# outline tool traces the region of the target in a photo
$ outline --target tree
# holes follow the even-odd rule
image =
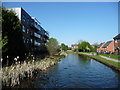
[[[8,41],[7,40],[7,36],[4,36],[2,39],[2,7],[0,7],[0,30],[1,28],[0,33],[0,51],[2,51],[2,47],[6,45]],[[0,56],[2,53],[3,52],[0,52]]]
[[[90,42],[82,41],[83,42],[79,43],[78,47],[78,51],[87,52],[92,51],[92,46],[88,43]]]
[[[63,43],[61,43],[61,49],[65,51],[69,50],[68,49],[68,46]]]
[[[22,38],[22,32],[20,22],[18,18],[14,12],[12,11],[7,10],[4,8],[2,8],[2,51],[3,63],[6,63],[6,59],[7,61],[6,57],[9,56],[9,61],[11,65],[12,63],[13,62],[15,57],[19,56],[21,58],[18,60],[22,60],[24,59],[25,51],[24,44]]]
[[[97,43],[95,43],[91,46],[93,46],[93,52],[96,52],[97,51],[97,47],[100,45]]]
[[[48,50],[50,55],[53,55],[57,53],[58,47],[58,41],[54,38],[49,38],[48,42],[46,44]]]

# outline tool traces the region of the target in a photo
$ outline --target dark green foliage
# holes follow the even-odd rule
[[[88,52],[92,51],[93,48],[92,47],[89,43],[90,42],[82,41],[78,46],[78,51],[83,52]]]
[[[60,58],[64,58],[65,56],[66,55],[61,55]]]
[[[49,40],[46,44],[48,50],[50,55],[53,55],[57,53],[58,51],[58,41],[54,38],[49,38]]]
[[[65,51],[69,50],[68,49],[68,46],[63,43],[61,45],[61,49]]]
[[[6,63],[6,57],[9,56],[9,62],[10,62],[12,63],[15,57],[19,56],[21,61],[23,59],[25,54],[25,50],[24,45],[22,39],[22,34],[20,22],[18,18],[17,17],[14,12],[6,10],[4,7],[2,10],[2,40],[6,43],[2,46],[3,62],[4,63]]]
[[[92,51],[95,52],[97,51],[97,47],[100,46],[96,43],[92,45],[93,47]]]
[[[77,49],[72,50],[75,52],[76,52],[79,50]]]
[[[61,50],[61,45],[58,45],[58,47],[57,51],[60,52]]]

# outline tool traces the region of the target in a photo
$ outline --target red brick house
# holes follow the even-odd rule
[[[114,53],[115,52],[114,47],[114,41],[110,41],[106,42],[106,44],[101,48],[104,48],[104,52],[110,53]]]
[[[105,51],[104,50],[102,47],[105,45],[105,42],[104,42],[100,44],[97,49],[97,52],[101,53]]]
[[[114,53],[115,52],[114,45],[114,41],[107,41],[109,42],[102,43],[100,44],[97,50],[99,52],[110,53]]]

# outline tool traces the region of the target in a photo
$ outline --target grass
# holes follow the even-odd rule
[[[99,60],[109,64],[118,68],[120,68],[120,63],[108,60],[97,55],[90,55],[86,52],[79,52],[79,54],[81,54],[86,55]]]
[[[112,65],[116,67],[120,67],[120,63],[108,60],[99,56],[90,56],[92,57],[103,61]]]
[[[67,53],[74,53],[75,54],[79,52],[77,52],[71,51],[67,51]]]
[[[119,55],[115,55],[111,54],[112,55],[108,54],[99,54],[110,58],[116,59],[120,59],[120,56]]]
[[[50,67],[56,64],[60,59],[60,57],[49,57],[51,58],[46,58],[42,60],[38,61],[33,61],[35,60],[27,62],[25,60],[25,62],[21,64],[17,62],[16,61],[16,65],[14,65],[7,67],[3,67],[1,71],[2,72],[2,76],[0,78],[2,81],[3,86],[12,86],[19,85],[21,80],[23,80],[25,78],[29,78],[33,77],[36,72],[37,74],[37,71],[41,71],[45,70]]]
[[[90,57],[98,60],[102,62],[106,63],[119,69],[120,67],[120,63],[108,60],[97,55],[90,55],[89,56],[90,52],[75,52],[71,51],[67,53],[73,53],[86,55]]]

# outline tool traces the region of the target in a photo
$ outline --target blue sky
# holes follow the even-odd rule
[[[2,4],[5,7],[21,7],[26,11],[33,17],[35,17],[41,22],[41,26],[46,30],[49,32],[50,36],[56,38],[59,42],[60,43],[64,43],[70,46],[72,44],[76,43],[80,40],[84,40],[89,42],[92,44],[98,42],[98,43],[105,42],[114,39],[112,38],[118,34],[118,3],[116,2],[31,2],[33,3],[28,2],[24,2],[20,3],[20,2],[15,3],[11,2],[12,3],[7,2]]]

